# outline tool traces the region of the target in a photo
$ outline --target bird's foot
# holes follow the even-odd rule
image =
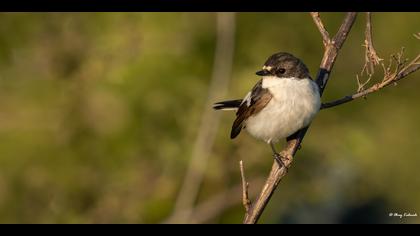
[[[283,156],[278,153],[274,153],[273,156],[274,156],[274,160],[276,161],[279,166],[279,168],[284,167],[286,171],[287,173],[288,171],[288,167],[284,164],[283,160],[289,160],[288,158]]]

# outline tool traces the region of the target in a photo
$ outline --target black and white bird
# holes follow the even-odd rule
[[[291,54],[283,52],[279,52],[269,57],[260,71],[256,72],[257,75],[262,77],[247,95],[242,99],[219,102],[214,104],[213,108],[217,110],[237,110],[236,114],[236,118],[233,124],[230,137],[233,139],[244,129],[254,137],[264,141],[270,145],[274,154],[274,158],[280,166],[284,166],[281,155],[275,151],[274,144],[284,138],[289,137],[304,127],[308,126],[320,109],[321,102],[320,98],[319,87],[312,79],[306,66],[302,61]]]

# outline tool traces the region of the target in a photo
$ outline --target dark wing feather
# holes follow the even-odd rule
[[[230,109],[234,109],[239,107],[242,103],[242,99],[237,99],[239,100],[232,100],[224,101],[213,104],[213,109],[217,110]]]
[[[231,132],[231,139],[234,139],[241,131],[243,127],[243,123],[251,116],[256,114],[262,110],[268,103],[271,100],[272,96],[268,89],[262,88],[262,80],[260,80],[253,88],[249,97],[247,96],[242,102],[236,114],[236,118],[233,124]]]

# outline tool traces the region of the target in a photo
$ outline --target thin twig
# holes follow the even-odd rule
[[[365,64],[364,68],[366,68],[366,72],[368,76],[370,76],[374,74],[374,67],[380,64],[380,63],[383,59],[380,58],[377,53],[373,44],[372,35],[371,12],[367,12],[366,15],[366,21],[365,40],[364,45],[366,49],[365,52]],[[363,69],[362,72],[363,74]]]
[[[370,87],[369,88],[351,95],[346,96],[340,99],[322,104],[321,109],[324,109],[334,107],[354,100],[361,97],[365,97],[369,94],[376,92],[385,87],[391,84],[393,84],[420,69],[420,54],[404,67],[395,72],[391,73],[389,67],[386,70],[384,66],[385,73],[384,78],[381,82],[375,84]]]
[[[331,70],[336,60],[338,53],[346,39],[356,18],[357,13],[350,12],[352,13],[347,13],[337,33],[331,42],[326,46],[316,81],[320,88],[320,93],[322,94],[328,81]],[[244,224],[253,224],[257,222],[264,210],[281,179],[288,173],[284,167],[279,168],[276,162],[274,162],[270,173],[258,197],[252,205],[250,211],[245,214]],[[309,128],[305,128],[300,130],[295,139],[288,141],[287,146],[280,154],[285,157],[286,157],[284,162],[285,166],[289,167],[293,160],[293,158],[299,147],[308,129]],[[324,36],[323,32],[315,21],[321,34]],[[319,22],[322,22],[319,17]],[[312,16],[315,13],[311,13]]]
[[[310,13],[312,17],[314,22],[318,28],[321,34],[323,41],[324,46],[327,47],[327,46],[331,41],[329,34],[324,25],[320,17],[320,16],[319,12],[312,12]]]
[[[361,92],[365,90],[365,86],[369,84],[375,71],[375,67],[378,66],[383,59],[379,57],[373,44],[371,16],[371,12],[367,12],[366,15],[366,21],[365,38],[363,46],[365,47],[365,62],[360,73],[356,75],[356,78],[358,86],[357,92]],[[362,79],[364,76],[365,74],[368,78],[363,82],[362,83]]]
[[[372,77],[372,75],[369,75],[367,80],[365,82],[361,82],[361,78],[360,80],[359,75],[356,75],[356,79],[358,84],[358,87],[357,92],[360,92],[364,90],[366,85],[371,81]]]
[[[250,184],[246,181],[245,174],[243,165],[243,161],[242,160],[239,162],[241,175],[242,183],[242,199],[243,205],[245,209],[246,213],[248,213],[252,203],[251,202],[249,199],[248,191],[249,185]]]

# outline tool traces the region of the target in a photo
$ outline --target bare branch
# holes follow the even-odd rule
[[[350,13],[347,13],[345,18],[344,18],[343,22],[340,27],[333,39],[333,43],[337,49],[341,49],[342,46],[344,42],[347,38],[349,32],[356,18],[357,13],[353,12],[348,12]]]
[[[357,74],[356,77],[358,84],[358,88],[356,94],[348,95],[340,99],[330,102],[322,104],[321,109],[331,108],[354,100],[361,97],[366,97],[368,94],[376,92],[385,87],[391,84],[396,84],[396,82],[406,77],[412,73],[420,69],[420,55],[419,55],[407,65],[408,59],[403,59],[404,47],[401,50],[397,55],[391,55],[388,66],[385,67],[384,63],[380,63],[383,59],[379,58],[373,46],[371,21],[371,15],[368,11],[367,15],[367,19],[365,35],[365,45],[366,49],[365,58],[365,64],[360,75],[362,76],[365,71],[368,76],[367,82],[362,83]],[[383,78],[380,82],[376,83],[367,89],[364,88],[370,81],[374,72],[374,67],[381,64],[383,71]],[[420,33],[412,34],[418,39],[420,39]],[[394,70],[392,71],[393,66]]]
[[[328,32],[325,28],[323,23],[320,17],[320,16],[319,12],[312,12],[310,13],[314,21],[314,22],[318,28],[320,32],[323,39],[323,43],[325,47],[329,44],[330,44],[331,40]]]
[[[392,73],[390,71],[390,66],[387,68],[384,67],[384,77],[382,81],[373,85],[369,88],[351,95],[346,96],[340,99],[330,102],[322,104],[321,109],[331,108],[354,100],[358,98],[367,96],[369,94],[376,92],[385,87],[391,84],[393,84],[420,69],[420,54],[403,68],[403,66],[406,62],[402,60],[402,56],[399,56],[395,59],[397,60],[396,71]]]
[[[239,162],[241,175],[242,183],[242,200],[244,208],[245,208],[246,214],[248,213],[251,205],[251,200],[250,202],[248,192],[249,184],[246,180],[244,171],[243,162],[242,160]]]
[[[373,75],[375,66],[379,65],[382,60],[378,55],[374,47],[372,37],[371,12],[367,12],[366,15],[366,24],[365,37],[365,41],[363,46],[366,48],[365,53],[365,64],[364,69],[366,69],[366,72],[368,76],[369,76]],[[362,74],[363,72],[365,70],[362,70]]]
[[[380,63],[383,59],[380,58],[377,53],[373,45],[372,34],[371,13],[367,11],[366,16],[366,21],[365,38],[363,46],[365,47],[365,62],[360,73],[356,75],[356,78],[358,86],[357,92],[361,92],[365,90],[365,86],[370,82],[375,71],[375,67],[380,64]],[[365,74],[367,77],[366,81],[362,82],[362,78],[364,77]]]
[[[273,163],[271,171],[257,199],[252,205],[252,207],[245,216],[244,223],[247,224],[255,224],[258,220],[263,212],[271,197],[281,180],[287,173],[287,169],[278,167],[277,163]],[[290,167],[293,160],[293,155],[290,154],[290,152],[294,152],[298,142],[289,142],[286,150],[280,153],[282,156],[287,157],[283,162],[288,169]]]
[[[338,31],[334,37],[331,44],[325,49],[323,58],[321,62],[320,69],[318,72],[316,82],[320,88],[320,92],[322,96],[324,89],[327,84],[329,77],[330,72],[335,62],[336,58],[338,54],[338,50],[340,50],[356,18],[357,13],[351,12],[346,14],[346,16],[343,21],[343,22]]]
[[[358,13],[347,13],[337,33],[331,42],[326,46],[316,81],[320,88],[321,95],[328,81],[330,72],[334,64],[339,51],[345,41]],[[264,210],[276,188],[281,180],[287,173],[286,169],[283,167],[279,168],[276,162],[274,162],[270,173],[258,197],[255,201],[250,210],[245,216],[244,223],[249,224],[253,224],[257,222]],[[299,147],[308,129],[308,127],[299,131],[296,138],[288,141],[287,146],[280,154],[285,157],[285,166],[289,167],[293,161],[293,158]],[[319,27],[317,23],[314,23]]]
[[[358,83],[358,87],[357,92],[361,92],[361,91],[365,90],[365,86],[369,83],[372,78],[372,75],[369,75],[368,79],[364,82],[361,82],[361,78],[360,80],[359,75],[356,75],[357,83]]]

